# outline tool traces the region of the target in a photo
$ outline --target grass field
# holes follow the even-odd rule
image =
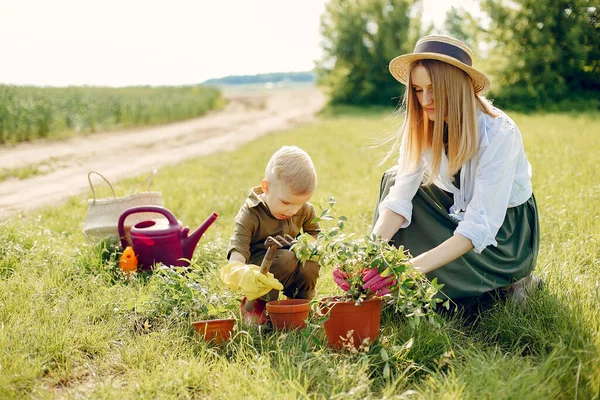
[[[74,135],[167,123],[196,117],[223,106],[225,102],[221,96],[221,92],[213,87],[197,86],[131,87],[118,88],[102,87],[35,87],[0,85],[0,144],[8,144],[47,138],[56,139]]]
[[[534,170],[533,182],[541,217],[542,238],[537,273],[545,279],[545,288],[522,307],[502,302],[474,316],[445,315],[443,327],[437,328],[424,324],[411,329],[403,316],[383,313],[381,336],[369,351],[356,354],[336,353],[308,337],[325,338],[317,323],[304,333],[271,333],[237,323],[234,339],[222,349],[203,342],[193,331],[191,321],[210,317],[207,303],[219,310],[238,307],[240,294],[229,291],[219,281],[217,271],[222,264],[233,220],[250,187],[259,184],[268,157],[281,145],[296,144],[311,153],[319,175],[319,187],[313,202],[335,195],[339,212],[349,218],[351,232],[368,233],[381,175],[390,163],[378,167],[384,148],[369,148],[375,139],[389,134],[399,121],[388,118],[390,110],[347,110],[323,115],[319,122],[284,132],[273,133],[232,152],[225,152],[158,171],[154,186],[165,196],[165,204],[184,223],[196,228],[213,210],[221,216],[202,238],[195,253],[191,281],[172,271],[127,280],[116,274],[116,252],[109,246],[87,244],[81,233],[87,196],[73,197],[62,206],[41,210],[33,216],[9,220],[0,231],[0,398],[135,398],[296,399],[382,398],[475,399],[587,399],[600,397],[600,201],[600,176],[596,165],[600,151],[600,114],[513,116],[522,131],[527,153]],[[328,271],[323,270],[318,287],[319,295],[338,293]],[[120,185],[121,191],[135,184],[129,180]]]

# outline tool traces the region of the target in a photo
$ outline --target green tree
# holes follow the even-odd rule
[[[478,17],[461,7],[452,6],[448,11],[444,20],[443,32],[465,42],[471,49],[476,56],[479,54],[479,47],[486,39],[487,30],[484,26],[484,22]]]
[[[480,20],[464,9],[459,7],[451,6],[445,17],[443,29],[445,33],[458,39],[464,42],[472,49],[474,53],[477,53],[481,39],[481,36],[485,33]]]
[[[395,105],[403,92],[403,87],[389,73],[388,66],[391,59],[398,55],[411,51],[422,30],[420,20],[410,15],[420,15],[421,0],[332,0],[326,5],[326,10],[321,19],[321,32],[324,39],[324,58],[318,62],[316,70],[319,84],[329,92],[332,103],[361,105],[372,104]]]
[[[482,6],[491,18],[490,34],[494,40],[492,44],[495,51],[499,51],[508,58],[508,62],[498,74],[500,89],[494,89],[495,102],[503,106],[527,110],[560,108],[584,105],[600,108],[600,31],[599,10],[592,0],[513,0],[500,2],[496,0],[484,0]]]
[[[452,6],[447,13],[444,22],[442,32],[465,42],[471,49],[474,55],[473,63],[476,68],[486,74],[492,82],[492,87],[496,82],[495,74],[507,63],[505,57],[501,54],[491,52],[487,40],[489,35],[486,22],[481,18],[462,8]]]

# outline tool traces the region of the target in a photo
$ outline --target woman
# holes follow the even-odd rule
[[[539,283],[539,279],[531,274],[536,262],[539,246],[539,224],[536,204],[531,185],[531,167],[525,155],[520,132],[512,120],[483,97],[490,85],[488,78],[472,66],[472,52],[464,43],[449,36],[431,35],[420,39],[412,53],[399,56],[392,60],[389,67],[391,74],[407,87],[404,97],[405,121],[388,156],[401,152],[398,165],[384,174],[374,218],[373,233],[410,251],[413,265],[430,279],[436,278],[445,285],[442,290],[445,295],[454,299],[477,296],[497,288],[509,288],[518,300]]]

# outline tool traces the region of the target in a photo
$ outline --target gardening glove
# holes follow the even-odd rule
[[[364,283],[362,287],[366,290],[373,292],[377,296],[382,296],[386,294],[390,293],[390,288],[397,283],[396,279],[392,276],[388,276],[384,277],[378,273],[378,268],[373,268],[371,269],[364,269],[361,273]]]
[[[347,279],[348,279],[348,275],[347,273],[340,270],[338,266],[333,269],[333,279],[334,281],[342,290],[347,291],[350,289],[350,285]]]
[[[279,290],[283,290],[283,285],[276,279],[272,273],[265,275],[260,272],[259,266],[251,264],[245,264],[239,261],[235,261],[229,263],[220,270],[220,275],[221,279],[230,289],[235,290],[239,289],[244,293],[248,300],[253,300],[265,295],[273,289]]]

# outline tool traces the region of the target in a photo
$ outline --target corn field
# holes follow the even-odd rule
[[[149,87],[151,86],[116,88],[92,87],[69,87],[65,88],[45,87],[31,87],[0,85],[0,144],[14,143],[49,137],[61,137],[75,134],[88,133],[172,122],[199,116],[210,110],[218,108],[224,103],[219,90],[213,87],[205,86]]]

